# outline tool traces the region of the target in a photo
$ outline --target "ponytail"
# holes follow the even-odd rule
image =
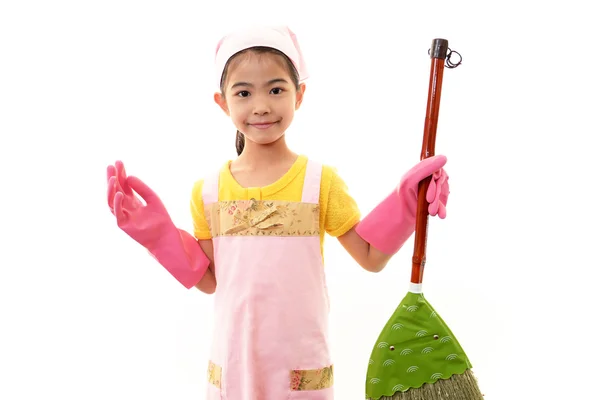
[[[238,156],[241,155],[242,152],[244,148],[245,142],[245,138],[243,134],[238,130],[236,134],[236,138],[235,142],[237,154]]]

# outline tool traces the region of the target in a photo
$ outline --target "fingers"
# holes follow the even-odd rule
[[[108,180],[107,191],[107,200],[109,208],[114,215],[114,201],[117,190],[116,187],[116,178],[113,174]]]
[[[109,165],[107,168],[107,182],[111,179],[109,178],[116,176],[116,169],[114,165]]]
[[[147,205],[154,204],[160,204],[161,202],[155,192],[142,181],[138,178],[134,176],[127,177],[127,182],[128,186],[140,195]]]
[[[446,217],[446,207],[449,191],[448,176],[444,169],[440,169],[433,174],[433,175],[426,194],[426,199],[429,204],[428,209],[429,214],[433,216],[437,215],[443,219]]]
[[[443,205],[446,206],[448,201],[449,193],[450,193],[449,188],[448,178],[446,175],[446,178],[442,186],[440,196],[440,200]]]
[[[117,160],[114,165],[109,165],[107,168],[107,182],[112,177],[116,177],[116,184],[118,185],[118,189],[123,191],[127,195],[133,194],[130,188],[127,183],[127,177],[124,165],[122,161]]]
[[[133,193],[127,182],[127,177],[124,165],[122,161],[118,160],[115,164],[117,174],[116,174],[118,181],[120,187],[125,195],[132,195]]]
[[[426,197],[427,202],[430,203],[428,207],[428,211],[430,215],[435,216],[438,211],[438,197],[437,193],[440,186],[438,185],[435,179],[431,179],[429,186],[427,190]]]
[[[449,194],[449,185],[448,181],[449,177],[444,170],[442,170],[441,177],[437,183],[439,188],[439,193],[436,197],[436,203],[438,206],[437,214],[441,219],[445,219],[447,215],[447,205]]]
[[[429,203],[434,203],[439,201],[440,195],[444,186],[445,181],[447,176],[443,169],[434,173],[431,180],[426,194],[426,198]]]
[[[125,210],[123,207],[123,201],[124,197],[123,193],[119,192],[117,192],[114,197],[114,213],[116,217],[117,221],[117,223],[120,227],[127,219],[127,215]]]
[[[438,186],[434,176],[430,181],[426,194],[426,199],[428,203],[433,203],[436,198],[437,190]]]
[[[435,192],[432,196],[432,199],[428,208],[430,215],[434,216],[438,214],[441,203],[440,204],[439,196],[441,185],[437,184],[435,186],[436,189]]]
[[[428,212],[431,216],[435,216],[439,211],[440,202],[438,201],[433,201],[435,202],[431,202],[428,207]]]
[[[447,214],[446,213],[446,208],[444,204],[440,202],[438,202],[439,206],[438,213],[438,217],[441,219],[445,219]]]
[[[442,190],[447,183],[446,181],[447,179],[447,175],[446,175],[444,170],[443,169],[438,173],[434,174],[434,178],[436,183],[436,187],[435,198],[439,200]]]

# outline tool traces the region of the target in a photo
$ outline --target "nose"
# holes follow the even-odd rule
[[[267,99],[261,96],[256,96],[255,101],[253,105],[253,113],[256,115],[265,115],[269,113],[270,111],[270,107],[269,103]]]

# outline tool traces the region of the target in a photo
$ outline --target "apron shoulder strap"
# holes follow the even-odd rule
[[[309,159],[307,164],[304,182],[302,197],[302,202],[308,203],[319,204],[320,189],[322,170],[322,165],[316,162]]]
[[[202,195],[204,206],[206,206],[219,201],[219,186],[220,170],[210,173],[203,183],[202,191]]]

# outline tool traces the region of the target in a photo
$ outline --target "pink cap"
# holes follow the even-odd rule
[[[235,54],[247,48],[258,46],[270,47],[278,50],[285,54],[292,62],[298,71],[301,82],[308,78],[308,74],[304,59],[295,34],[286,26],[280,26],[276,27],[255,27],[247,28],[233,32],[223,37],[218,43],[215,56],[216,78],[217,87],[219,87],[222,74],[227,61]]]

